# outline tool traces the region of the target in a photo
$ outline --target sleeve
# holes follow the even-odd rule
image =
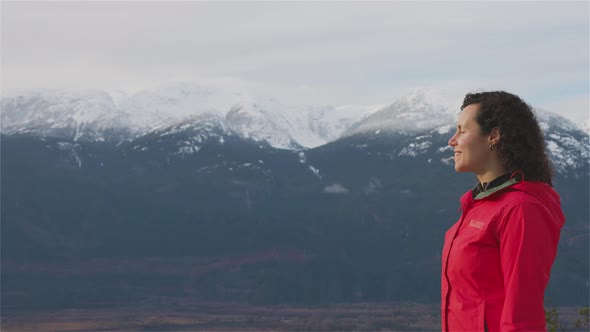
[[[499,226],[500,249],[502,273],[504,281],[505,300],[502,311],[500,325],[501,331],[545,331],[546,327],[543,301],[545,289],[548,283],[551,267],[555,259],[559,237],[560,227],[542,204],[524,201],[518,203],[507,209]]]

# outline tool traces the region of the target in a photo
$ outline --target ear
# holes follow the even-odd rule
[[[498,127],[494,127],[491,131],[488,138],[490,146],[491,145],[495,145],[499,143],[501,139],[501,136],[500,131]]]

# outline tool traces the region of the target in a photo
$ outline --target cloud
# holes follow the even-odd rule
[[[336,194],[345,194],[349,193],[349,190],[342,185],[336,183],[325,187],[324,190],[325,193]]]
[[[400,91],[425,86],[446,89],[457,95],[479,88],[499,88],[516,92],[532,104],[542,107],[559,104],[562,99],[571,99],[571,90],[588,92],[589,52],[589,2],[415,2],[288,2],[270,3],[248,2],[167,2],[7,2],[2,9],[2,88],[83,88],[120,89],[131,93],[167,82],[197,80],[207,77],[231,77],[275,88],[273,97],[290,104],[388,104],[404,93]],[[546,97],[553,88],[559,92]]]
[[[561,100],[547,103],[545,107],[549,111],[557,113],[568,118],[578,124],[581,124],[587,126],[590,121],[590,114],[588,110],[590,109],[590,102],[589,95],[581,93],[581,94],[570,96],[572,97],[567,97]]]

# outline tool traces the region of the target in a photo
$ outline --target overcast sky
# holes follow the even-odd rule
[[[419,87],[435,88],[455,98],[475,89],[503,89],[516,93],[535,106],[551,110],[575,120],[589,120],[590,35],[589,2],[379,2],[175,2],[1,2],[1,91],[34,88],[94,88],[108,90],[118,89],[133,93],[178,81],[213,81],[264,87],[278,99],[290,103],[313,104],[389,104],[401,95]]]

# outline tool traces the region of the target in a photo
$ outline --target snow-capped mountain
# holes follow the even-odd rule
[[[590,142],[588,133],[569,120],[556,114],[539,109],[536,113],[539,123],[545,134],[545,138],[547,149],[556,171],[564,173],[569,170],[581,168],[588,165],[590,154]]]
[[[195,136],[178,139],[178,153],[197,152],[206,140],[204,135],[234,136],[243,139],[266,143],[275,148],[291,150],[314,148],[342,138],[360,135],[375,137],[387,133],[399,133],[406,136],[407,146],[399,152],[400,155],[415,156],[428,153],[432,149],[442,152],[447,148],[442,136],[451,134],[460,102],[449,102],[449,98],[432,89],[417,89],[386,107],[379,105],[318,106],[296,107],[285,105],[276,100],[243,90],[222,88],[218,86],[192,83],[177,83],[153,90],[141,92],[131,96],[119,91],[108,93],[100,91],[40,91],[24,93],[3,98],[1,102],[1,129],[3,134],[24,134],[65,139],[75,141],[131,141],[148,136],[175,137],[170,135],[182,131]],[[586,164],[589,157],[588,134],[566,118],[540,110],[537,115],[546,134],[547,146],[558,172],[579,168]],[[439,137],[440,142],[433,142],[432,135]],[[218,137],[217,141],[223,143],[223,139]]]
[[[348,128],[372,114],[382,107],[382,105],[347,105],[339,106],[326,105],[322,106],[310,106],[300,111],[284,112],[283,115],[288,121],[290,125],[291,135],[298,142],[302,145],[308,148],[312,148],[320,146],[338,139]]]
[[[393,132],[420,132],[442,126],[452,124],[456,110],[440,93],[431,90],[417,89],[415,91],[399,99],[389,106],[385,107],[361,121],[351,126],[343,135],[344,136],[380,131]]]
[[[1,129],[3,134],[32,134],[41,136],[60,137],[74,140],[101,141],[120,138],[127,135],[130,128],[131,119],[128,113],[116,107],[110,95],[101,91],[62,92],[38,91],[25,95],[21,95],[3,98],[1,102]]]
[[[222,116],[235,104],[250,98],[238,92],[233,92],[200,84],[183,82],[164,86],[155,90],[143,91],[125,98],[119,98],[117,105],[120,109],[129,115],[131,120],[130,124],[136,132],[145,132],[164,125],[168,125],[174,122],[182,122],[189,117],[204,113],[218,113]]]
[[[187,118],[174,124],[160,127],[143,134],[133,141],[135,143],[131,149],[141,151],[148,151],[152,149],[167,151],[174,155],[182,157],[196,153],[206,144],[216,143],[217,144],[224,144],[227,137],[238,137],[227,125],[225,119],[218,114],[214,113],[202,113]]]
[[[377,139],[381,136],[393,133],[400,134],[402,138],[398,138],[402,145],[396,153],[399,156],[417,157],[423,155],[434,157],[429,159],[429,164],[434,159],[448,164],[452,163],[451,147],[446,144],[454,129],[454,119],[456,114],[443,104],[428,98],[423,92],[419,91],[403,98],[354,125],[343,136],[357,136],[372,140]],[[555,169],[558,173],[579,175],[577,171],[587,166],[590,156],[590,144],[589,135],[571,121],[554,113],[536,109],[536,115],[545,135],[547,151]],[[362,149],[366,146],[361,144],[358,148]]]
[[[230,128],[240,136],[247,139],[251,139],[255,141],[263,141],[269,143],[272,147],[294,150],[302,148],[295,139],[290,136],[290,132],[292,132],[292,127],[288,121],[277,112],[272,112],[272,110],[255,103],[249,103],[247,104],[240,104],[234,105],[226,115],[225,118]]]
[[[265,142],[276,148],[296,150],[315,147],[332,141],[353,124],[376,110],[376,106],[350,106],[294,107],[284,105],[273,99],[252,94],[245,90],[221,88],[217,86],[192,83],[176,83],[161,88],[129,95],[121,91],[106,92],[98,91],[35,91],[23,92],[2,99],[2,133],[7,134],[17,133],[77,140],[103,141],[110,139],[114,132],[118,132],[121,139],[131,140],[158,129],[193,120],[200,114],[217,114],[224,118],[224,124],[244,139]]]

